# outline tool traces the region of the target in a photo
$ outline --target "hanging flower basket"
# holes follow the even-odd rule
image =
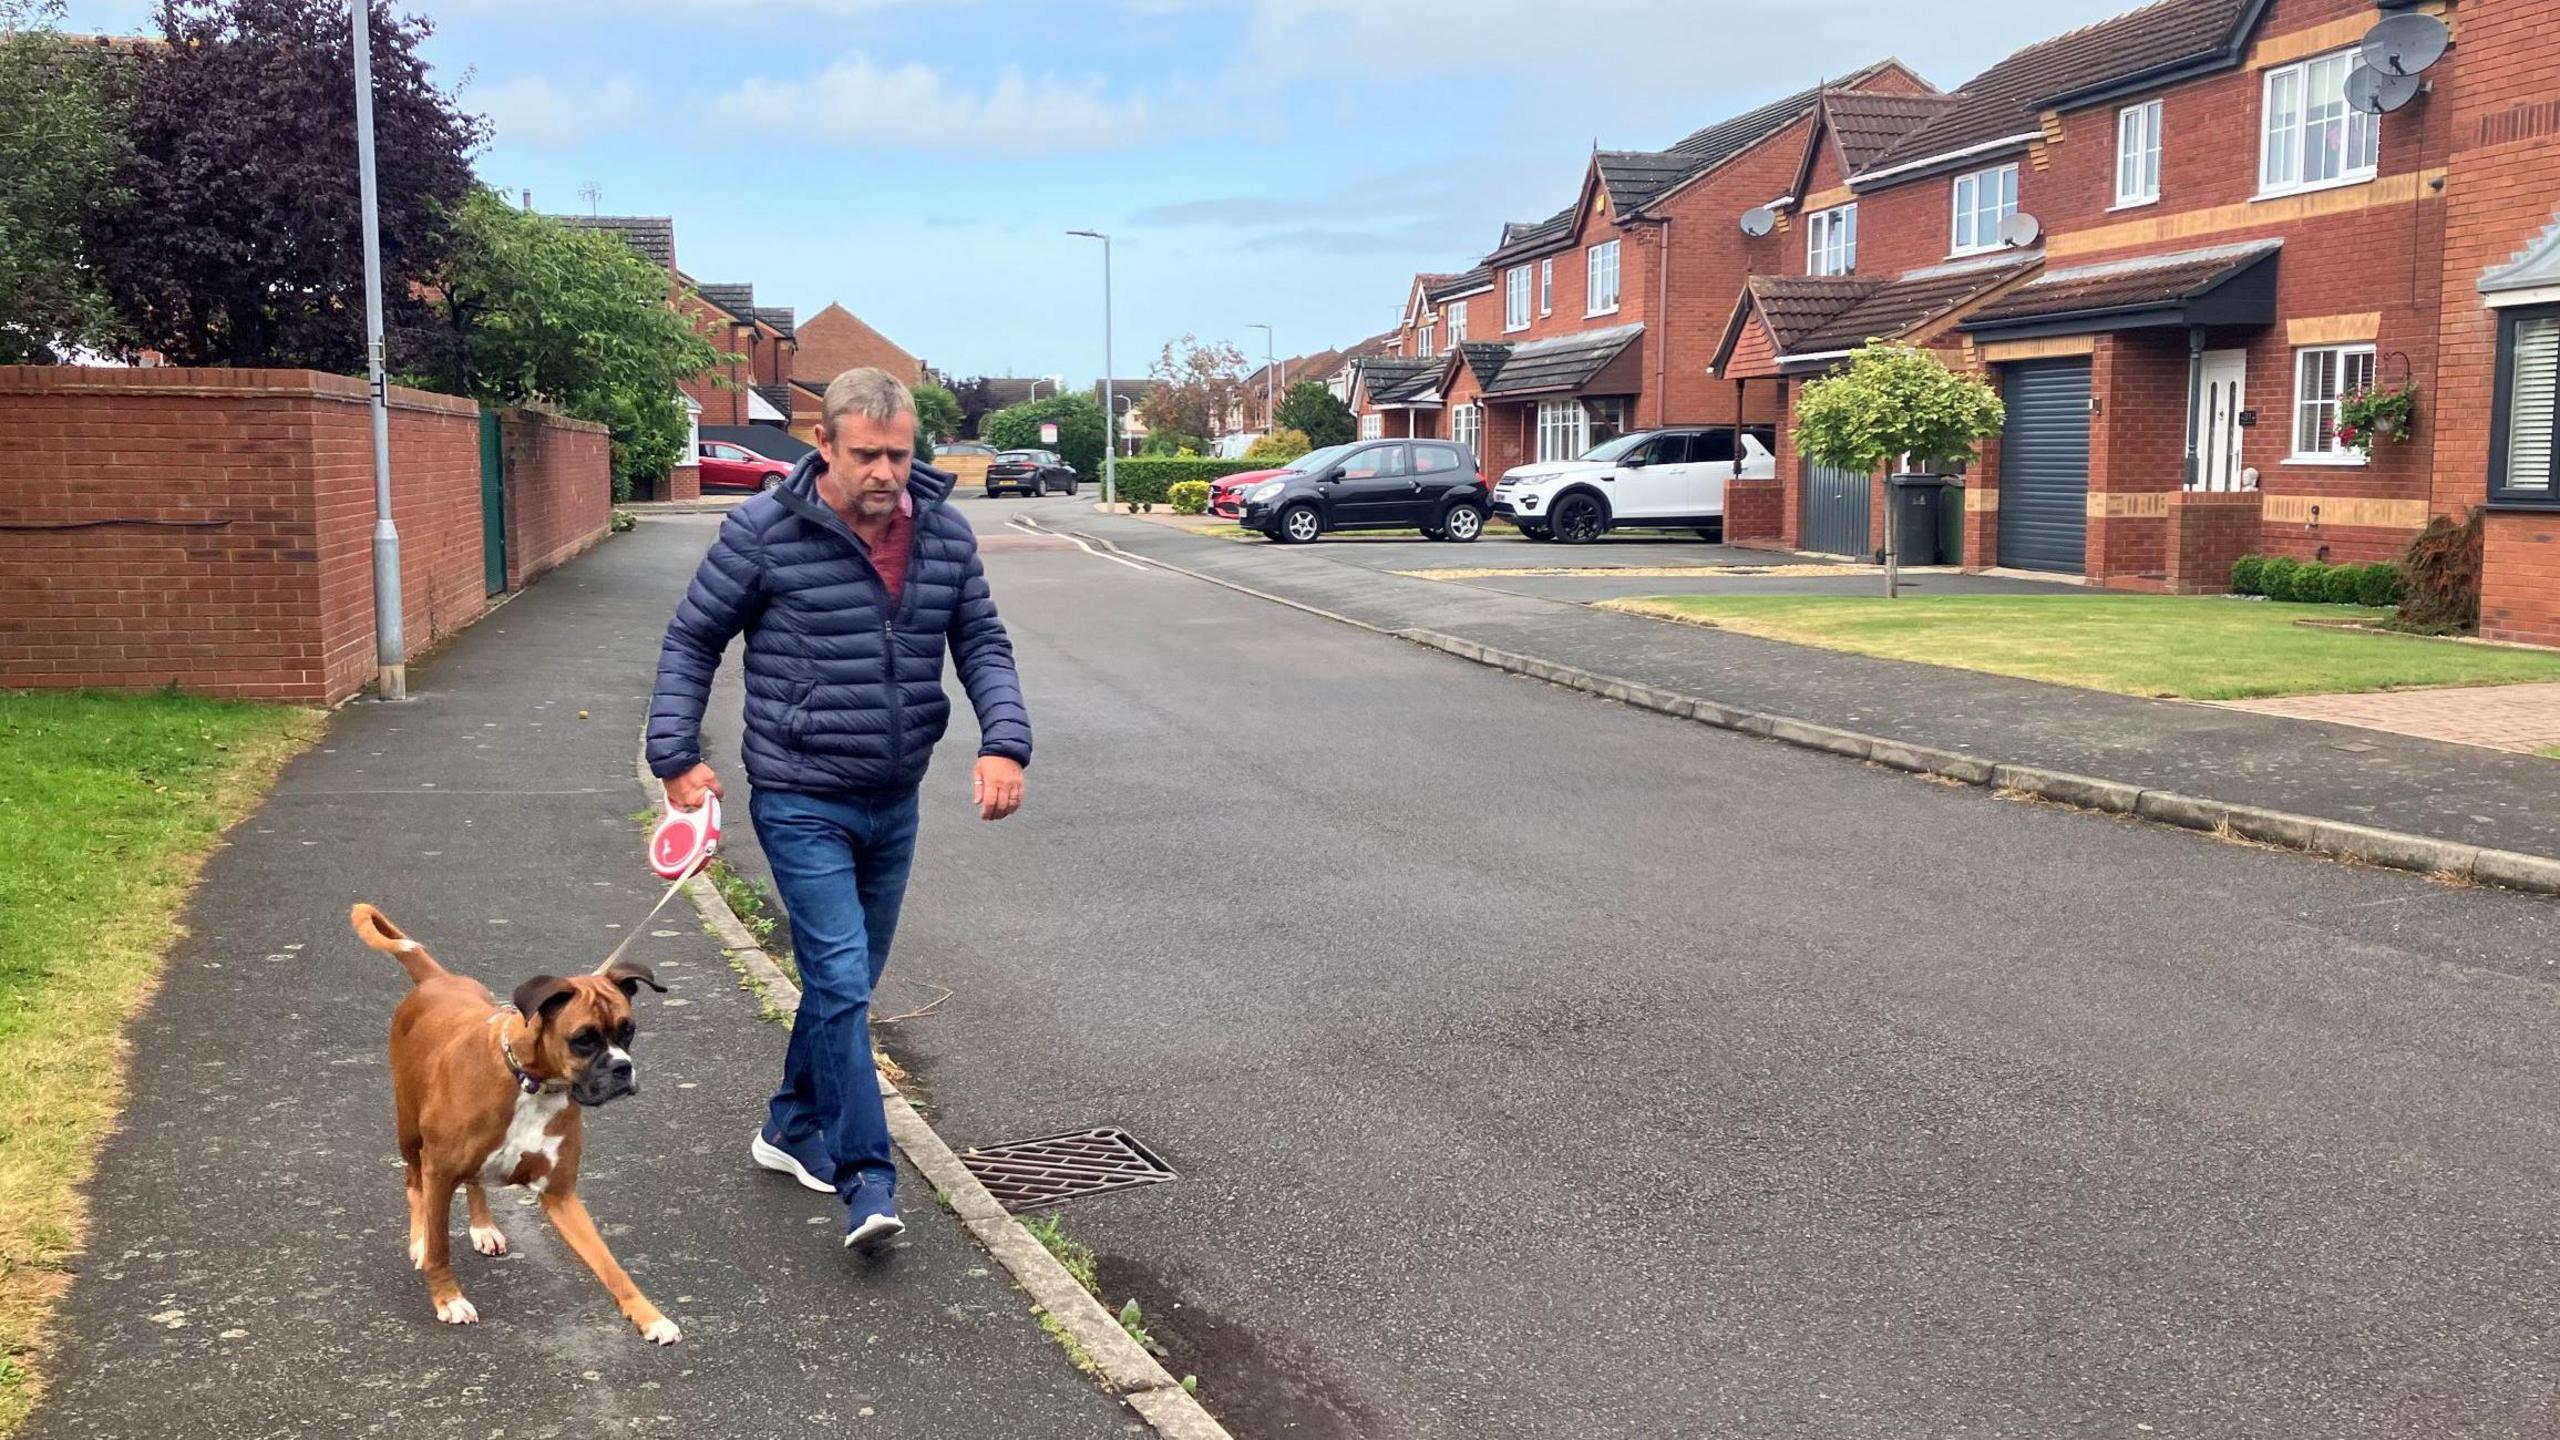
[[[2395,386],[2356,391],[2341,399],[2335,433],[2339,442],[2369,455],[2375,441],[2406,442],[2414,425],[2415,393],[2411,387]]]

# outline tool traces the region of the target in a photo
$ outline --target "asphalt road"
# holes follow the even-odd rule
[[[963,715],[930,783],[924,848],[892,975],[954,995],[889,1035],[961,1146],[1109,1123],[1133,1129],[1180,1169],[1178,1182],[1072,1203],[1063,1220],[1104,1252],[1107,1300],[1134,1295],[1240,1436],[2539,1436],[2560,1402],[2550,1317],[2560,1311],[2554,906],[1949,788],[1586,699],[1162,573],[1048,548],[991,553],[990,575],[1020,651],[1039,744],[1024,815],[991,827],[963,814],[974,731]],[[1013,507],[971,505],[983,532]]]

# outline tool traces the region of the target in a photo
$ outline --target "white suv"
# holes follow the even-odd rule
[[[1586,543],[1617,527],[1695,529],[1704,539],[1721,539],[1726,482],[1735,476],[1736,429],[1731,426],[1700,426],[1634,432],[1606,442],[1576,460],[1538,463],[1514,468],[1503,475],[1494,490],[1494,510],[1532,540]],[[1740,430],[1740,479],[1775,479],[1774,431],[1762,425]]]

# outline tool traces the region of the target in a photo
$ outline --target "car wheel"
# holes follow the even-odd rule
[[[1443,518],[1437,538],[1456,543],[1471,543],[1481,536],[1485,520],[1485,512],[1473,504],[1461,503],[1452,506]]]
[[[996,487],[989,485],[985,491],[985,496],[990,499],[999,498],[1000,492]]]
[[[767,492],[778,490],[783,485],[783,477],[771,475],[767,475],[761,483],[760,490]]]
[[[1272,531],[1274,538],[1285,543],[1303,544],[1315,541],[1322,532],[1322,521],[1314,506],[1302,502],[1289,507],[1280,514]]]
[[[1071,479],[1067,482],[1064,493],[1071,498],[1077,494],[1078,488],[1078,481]]]
[[[1597,540],[1607,530],[1607,517],[1599,499],[1586,494],[1572,494],[1557,502],[1551,515],[1552,534],[1555,539],[1566,544],[1583,544]]]

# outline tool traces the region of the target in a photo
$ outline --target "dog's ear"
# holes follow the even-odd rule
[[[532,978],[517,987],[511,998],[516,1009],[529,1021],[548,1022],[554,1012],[576,994],[572,981],[543,974]]]
[[[615,983],[627,999],[636,995],[638,985],[645,984],[654,992],[665,993],[666,987],[655,979],[653,970],[646,964],[631,960],[619,960],[600,972],[603,977]]]

